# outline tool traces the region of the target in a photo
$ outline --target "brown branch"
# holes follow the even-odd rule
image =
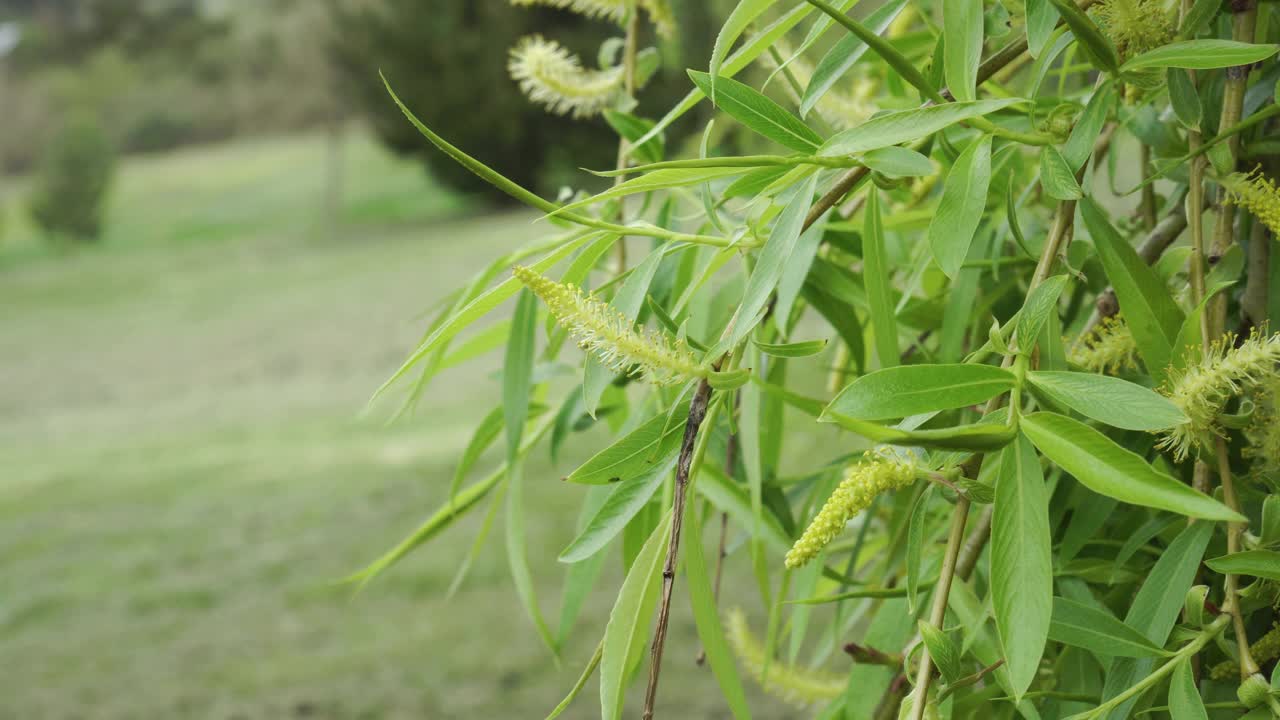
[[[668,548],[664,565],[662,591],[657,624],[651,650],[650,670],[642,717],[646,720],[652,720],[664,647],[669,620],[671,600],[686,502],[686,494],[697,437],[706,414],[711,396],[711,386],[704,380],[699,383],[691,404],[676,469],[673,515]]]

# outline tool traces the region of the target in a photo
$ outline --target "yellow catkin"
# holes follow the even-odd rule
[[[916,474],[915,464],[887,454],[879,454],[870,456],[847,468],[841,482],[786,556],[785,563],[788,568],[798,568],[808,563],[843,530],[849,521],[868,507],[877,495],[904,487],[914,482]]]
[[[1171,42],[1175,31],[1173,13],[1164,7],[1162,0],[1107,0],[1094,8],[1104,30],[1123,60]]]
[[[1270,230],[1274,237],[1280,237],[1280,191],[1272,180],[1262,175],[1259,169],[1250,174],[1236,173],[1225,178],[1222,183],[1227,192],[1232,203],[1245,209],[1252,214]]]
[[[762,677],[765,655],[763,646],[750,631],[743,611],[737,607],[728,611],[726,621],[726,636],[741,665],[765,691],[797,706],[805,706],[834,699],[843,693],[847,680],[843,677],[815,670],[790,667],[780,662],[769,662],[767,679]]]
[[[1071,362],[1091,372],[1107,374],[1116,374],[1123,370],[1135,368],[1137,363],[1137,345],[1122,316],[1118,315],[1104,319],[1087,338],[1082,338],[1075,343],[1070,358]]]
[[[1275,626],[1266,634],[1250,645],[1250,653],[1258,663],[1263,663],[1280,656],[1280,626]],[[1240,667],[1237,660],[1224,660],[1213,667],[1210,673],[1212,680],[1227,680],[1237,676]]]
[[[679,384],[695,377],[707,377],[709,368],[699,363],[683,341],[654,330],[637,330],[633,323],[611,306],[585,294],[579,287],[556,282],[524,267],[515,267],[512,274],[541,299],[555,318],[574,338],[582,349],[595,357],[605,366],[613,371],[640,374],[653,384],[666,385]]]
[[[612,20],[616,22],[622,21],[628,11],[632,0],[511,0],[512,4],[518,6],[526,6],[539,5],[564,9],[584,16]],[[669,0],[638,0],[636,4],[643,8],[659,33],[665,37],[674,34],[676,24]]]
[[[578,58],[556,42],[534,35],[523,38],[510,52],[508,71],[531,101],[545,106],[553,113],[581,118],[597,115],[612,105],[623,90],[624,70],[620,67],[603,70],[588,70],[583,68]]]
[[[1199,362],[1171,373],[1169,381],[1162,390],[1185,414],[1189,421],[1167,430],[1159,446],[1172,450],[1178,460],[1185,458],[1191,449],[1204,443],[1220,431],[1217,421],[1230,398],[1264,387],[1280,375],[1280,334],[1267,336],[1255,330],[1246,341],[1235,347],[1233,334],[1212,345]]]

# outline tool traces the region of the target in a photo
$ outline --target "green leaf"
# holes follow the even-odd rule
[[[810,79],[800,103],[800,114],[803,118],[814,108],[821,99],[848,71],[865,53],[868,47],[857,35],[850,34],[845,36],[835,43],[819,62]],[[906,0],[891,0],[865,18],[865,27],[878,35],[883,34],[906,5]]]
[[[1015,701],[1019,701],[1036,676],[1048,636],[1053,606],[1053,575],[1047,492],[1036,451],[1024,435],[1020,437],[1001,451],[991,528],[990,579],[994,617],[1013,686]]]
[[[703,92],[715,103],[719,101],[717,93],[719,88],[717,77],[721,75],[729,75],[733,73],[722,73],[721,69],[732,46],[754,20],[774,4],[775,0],[741,0],[731,12],[716,38],[713,48],[709,67],[710,83],[708,88],[711,92]]]
[[[1046,193],[1051,197],[1058,200],[1076,200],[1082,197],[1082,191],[1074,173],[1061,153],[1051,145],[1045,145],[1040,152],[1040,179]]]
[[[689,403],[685,401],[672,410],[659,412],[634,430],[601,451],[571,473],[565,480],[586,484],[601,484],[626,481],[647,475],[653,467],[664,465],[667,456],[678,449],[684,429]]]
[[[1039,412],[1022,418],[1022,428],[1044,455],[1075,477],[1084,485],[1095,492],[1127,503],[1167,510],[1191,517],[1230,521],[1244,521],[1243,517],[1212,498],[1155,469],[1140,456],[1122,447],[1098,431],[1069,417],[1047,412]]]
[[[600,668],[600,683],[601,715],[603,720],[621,720],[626,686],[633,670],[641,660],[662,580],[662,571],[669,538],[672,515],[668,512],[650,535],[632,565],[620,589],[605,630]]]
[[[1176,623],[1187,593],[1194,581],[1202,558],[1214,530],[1214,524],[1206,522],[1194,522],[1187,526],[1168,546],[1152,568],[1126,614],[1125,623],[1142,634],[1155,645],[1163,646]],[[1148,675],[1155,664],[1152,658],[1116,658],[1107,673],[1102,696],[1104,700],[1114,697]],[[1139,698],[1135,697],[1117,707],[1112,717],[1126,717]]]
[[[842,414],[827,408],[819,418],[819,422],[831,422],[876,442],[894,445],[969,451],[992,451],[1002,448],[1014,439],[1017,433],[1017,426],[1006,426],[993,423],[980,423],[956,427],[909,431],[888,427]]]
[[[504,424],[507,441],[507,462],[514,465],[521,442],[524,425],[528,419],[529,405],[529,395],[532,384],[532,375],[536,327],[537,297],[527,288],[519,294],[512,322],[503,369],[503,406]]]
[[[916,140],[933,134],[952,125],[977,117],[981,117],[1021,102],[1017,97],[1005,99],[947,103],[909,110],[891,112],[876,116],[858,126],[836,134],[829,138],[818,151],[819,156],[841,156],[859,153]]]
[[[961,652],[944,632],[925,620],[921,620],[918,624],[922,639],[929,651],[930,656],[942,675],[950,684],[962,676]]]
[[[740,527],[749,531],[756,527],[751,500],[745,487],[725,476],[719,468],[708,464],[703,466],[701,475],[695,486],[699,494],[709,501],[717,510],[726,514]],[[762,517],[761,533],[764,544],[779,554],[784,554],[791,548],[792,542],[773,514],[766,509]]]
[[[1150,657],[1169,654],[1149,641],[1143,634],[1122,622],[1106,611],[1062,597],[1052,597],[1052,622],[1049,627],[1049,638],[1054,641],[1088,650],[1098,655],[1108,657]]]
[[[1147,68],[1160,68],[1173,67],[1187,69],[1211,69],[1253,64],[1272,57],[1280,48],[1273,44],[1255,44],[1217,38],[1207,39],[1186,40],[1167,44],[1136,56],[1124,63],[1120,70],[1127,72]]]
[[[1052,34],[1059,19],[1059,14],[1048,0],[1025,0],[1026,32],[1028,43],[1028,49],[1032,57],[1039,58]]]
[[[1116,102],[1116,93],[1114,83],[1105,82],[1093,94],[1081,115],[1077,120],[1062,150],[1062,155],[1068,163],[1074,184],[1074,173],[1082,167],[1092,153],[1096,141]]]
[[[1219,0],[1195,0],[1190,10],[1184,18],[1178,34],[1180,38],[1186,39],[1195,37],[1217,14],[1223,5]]]
[[[610,109],[606,109],[603,113],[605,120],[618,134],[622,138],[632,143],[644,136],[654,127],[654,123],[649,120],[640,118],[628,113]],[[661,162],[665,154],[665,145],[662,135],[658,134],[645,141],[643,144],[630,146],[630,154],[642,162],[649,163]]]
[[[566,571],[561,594],[561,612],[556,636],[557,647],[563,649],[585,602],[594,588],[602,569],[605,556],[602,552],[587,559],[571,564]],[[595,486],[588,489],[579,509],[577,527],[580,532],[586,528],[592,517],[596,515],[612,490],[606,486]]]
[[[976,99],[976,81],[983,43],[983,3],[979,0],[944,0],[943,7],[944,76],[949,90],[957,101],[971,101]]]
[[[757,341],[753,343],[767,354],[775,357],[788,358],[800,358],[815,355],[822,351],[826,346],[828,341],[823,339],[782,344],[766,343]]]
[[[1265,550],[1253,550],[1234,553],[1207,560],[1205,564],[1216,572],[1224,574],[1246,575],[1280,582],[1280,552]]]
[[[787,332],[792,330],[786,326],[792,317],[796,299],[800,294],[811,269],[825,234],[826,224],[824,215],[802,232],[792,252],[792,256],[784,269],[782,277],[778,281],[773,312],[777,326]]]
[[[910,365],[882,369],[860,377],[840,392],[827,407],[827,411],[859,419],[870,420],[900,418],[918,414],[975,405],[1011,389],[1017,380],[1011,372],[994,366],[975,364],[944,364],[940,365]]]
[[[504,407],[498,407],[489,413],[475,430],[459,461],[450,488],[449,497],[451,501],[455,500],[467,474],[484,452],[497,438],[502,432],[506,421]]]
[[[1120,378],[1089,373],[1061,371],[1031,371],[1027,376],[1035,389],[1052,399],[1090,418],[1114,427],[1131,430],[1154,431],[1168,428],[1188,421],[1181,410],[1165,397],[1149,389]]]
[[[1102,210],[1090,198],[1083,198],[1079,204],[1081,214],[1098,250],[1099,258],[1116,293],[1119,304],[1127,319],[1127,323],[1149,372],[1158,379],[1162,379],[1164,371],[1170,363],[1172,348],[1184,318],[1160,277],[1113,228]]]
[[[1069,282],[1069,277],[1065,275],[1057,275],[1044,280],[1031,291],[1017,320],[1016,331],[1019,352],[1030,353],[1034,348],[1034,344],[1051,315],[1056,317],[1058,298]]]
[[[824,0],[807,0],[810,4],[818,8],[843,26],[851,33],[860,39],[898,73],[901,78],[919,90],[924,97],[940,103],[945,100],[934,86],[921,74],[914,63],[900,52],[890,43],[855,20],[842,13]]]
[[[798,118],[775,102],[749,86],[733,79],[721,77],[716,82],[716,106],[755,132],[793,150],[811,154],[823,141],[821,137]],[[711,77],[705,73],[689,70],[688,74],[698,88],[705,94],[711,95]]]
[[[985,208],[991,176],[991,159],[992,139],[990,135],[984,135],[972,141],[959,156],[948,174],[936,212],[929,226],[928,241],[935,260],[944,273],[954,280],[959,272],[968,253]]]
[[[1115,48],[1093,21],[1071,0],[1049,0],[1058,12],[1077,40],[1080,47],[1095,66],[1113,74],[1119,72],[1119,58]]]
[[[925,530],[927,523],[928,502],[932,495],[933,485],[928,485],[920,495],[913,505],[908,521],[907,542],[905,561],[906,593],[909,614],[915,615],[916,601],[921,584],[922,560]]]
[[[1190,658],[1186,658],[1176,665],[1170,680],[1168,695],[1168,703],[1171,720],[1210,720],[1195,680],[1195,677]]]
[[[864,216],[863,249],[864,270],[863,275],[865,283],[870,322],[872,326],[875,349],[881,368],[893,367],[899,363],[897,323],[891,289],[892,274],[889,265],[881,219],[879,191],[873,186],[868,192]]]
[[[736,720],[749,720],[751,715],[734,657],[729,648],[721,622],[704,552],[704,545],[702,537],[702,524],[695,516],[688,526],[688,548],[684,561],[685,570],[696,628],[708,661],[720,687],[723,696]]]
[[[858,159],[868,168],[888,178],[919,177],[931,175],[936,171],[928,157],[908,148],[897,146],[889,146],[866,152]]]
[[[1203,112],[1200,98],[1188,71],[1178,68],[1169,68],[1166,73],[1167,85],[1170,97],[1170,102],[1177,117],[1184,126],[1191,129],[1199,130]]]
[[[605,547],[648,502],[674,467],[677,457],[677,453],[669,453],[663,464],[653,466],[646,474],[619,484],[610,494],[582,531],[559,555],[558,560],[565,563],[577,563],[590,557]]]
[[[757,324],[770,296],[777,286],[792,255],[804,226],[804,221],[811,203],[817,180],[816,174],[796,189],[795,194],[779,215],[751,273],[728,342],[728,348],[735,348]]]

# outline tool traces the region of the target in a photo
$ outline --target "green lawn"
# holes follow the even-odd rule
[[[499,401],[495,357],[445,374],[432,384],[415,417],[390,426],[360,414],[369,395],[394,369],[421,335],[424,311],[491,259],[544,231],[527,212],[475,216],[460,199],[429,184],[417,166],[390,159],[367,138],[352,135],[342,224],[321,220],[325,144],[319,137],[246,142],[126,161],[111,206],[109,231],[100,246],[68,252],[48,250],[18,216],[20,186],[7,180],[7,226],[0,247],[0,717],[38,720],[69,718],[540,718],[573,682],[603,629],[621,570],[611,560],[560,667],[551,662],[518,607],[499,542],[488,547],[459,593],[447,603],[442,595],[480,523],[471,518],[355,595],[331,584],[399,540],[446,495],[455,460],[476,422]],[[545,611],[554,617],[562,569],[553,558],[569,539],[579,490],[557,480],[573,466],[551,467],[541,451],[529,471],[529,549]],[[666,718],[728,717],[710,673],[694,666],[693,621],[679,592],[661,708]],[[594,682],[566,717],[598,717]],[[788,717],[794,711],[761,699],[761,717]]]

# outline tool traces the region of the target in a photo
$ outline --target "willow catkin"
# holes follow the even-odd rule
[[[1117,315],[1104,318],[1088,336],[1080,339],[1072,349],[1070,361],[1090,372],[1114,375],[1123,370],[1136,368],[1138,355],[1136,343],[1122,315]]]
[[[553,113],[581,118],[594,116],[611,106],[623,90],[624,72],[622,66],[603,70],[589,70],[584,68],[578,58],[558,43],[535,34],[521,39],[510,52],[507,70],[531,101],[545,106]]]
[[[850,520],[868,507],[878,494],[904,487],[914,482],[916,475],[915,463],[887,454],[875,454],[847,468],[843,479],[786,556],[785,563],[788,568],[798,568],[808,563],[842,531]]]
[[[595,357],[609,370],[643,375],[650,382],[660,385],[679,384],[696,377],[707,377],[711,368],[699,363],[683,341],[654,330],[637,330],[632,322],[611,306],[586,294],[577,286],[556,282],[522,266],[513,268],[513,275],[539,297],[557,320],[574,338],[582,349]]]
[[[1187,417],[1188,421],[1168,429],[1159,446],[1172,450],[1178,460],[1184,459],[1190,451],[1220,432],[1218,421],[1226,405],[1233,397],[1251,392],[1275,380],[1280,374],[1280,334],[1267,336],[1256,330],[1239,347],[1234,346],[1235,335],[1228,335],[1211,345],[1199,362],[1172,372],[1163,392]]]
[[[1269,229],[1274,237],[1280,237],[1280,190],[1273,181],[1262,175],[1259,168],[1250,174],[1234,173],[1223,179],[1222,184],[1227,191],[1230,202],[1245,209],[1253,215]]]
[[[732,608],[727,612],[726,636],[740,664],[755,681],[767,692],[795,705],[804,706],[833,699],[841,695],[847,682],[844,677],[813,670],[804,670],[773,661],[768,664],[768,678],[762,677],[765,666],[765,651],[758,639],[750,632],[745,615],[740,608]]]

